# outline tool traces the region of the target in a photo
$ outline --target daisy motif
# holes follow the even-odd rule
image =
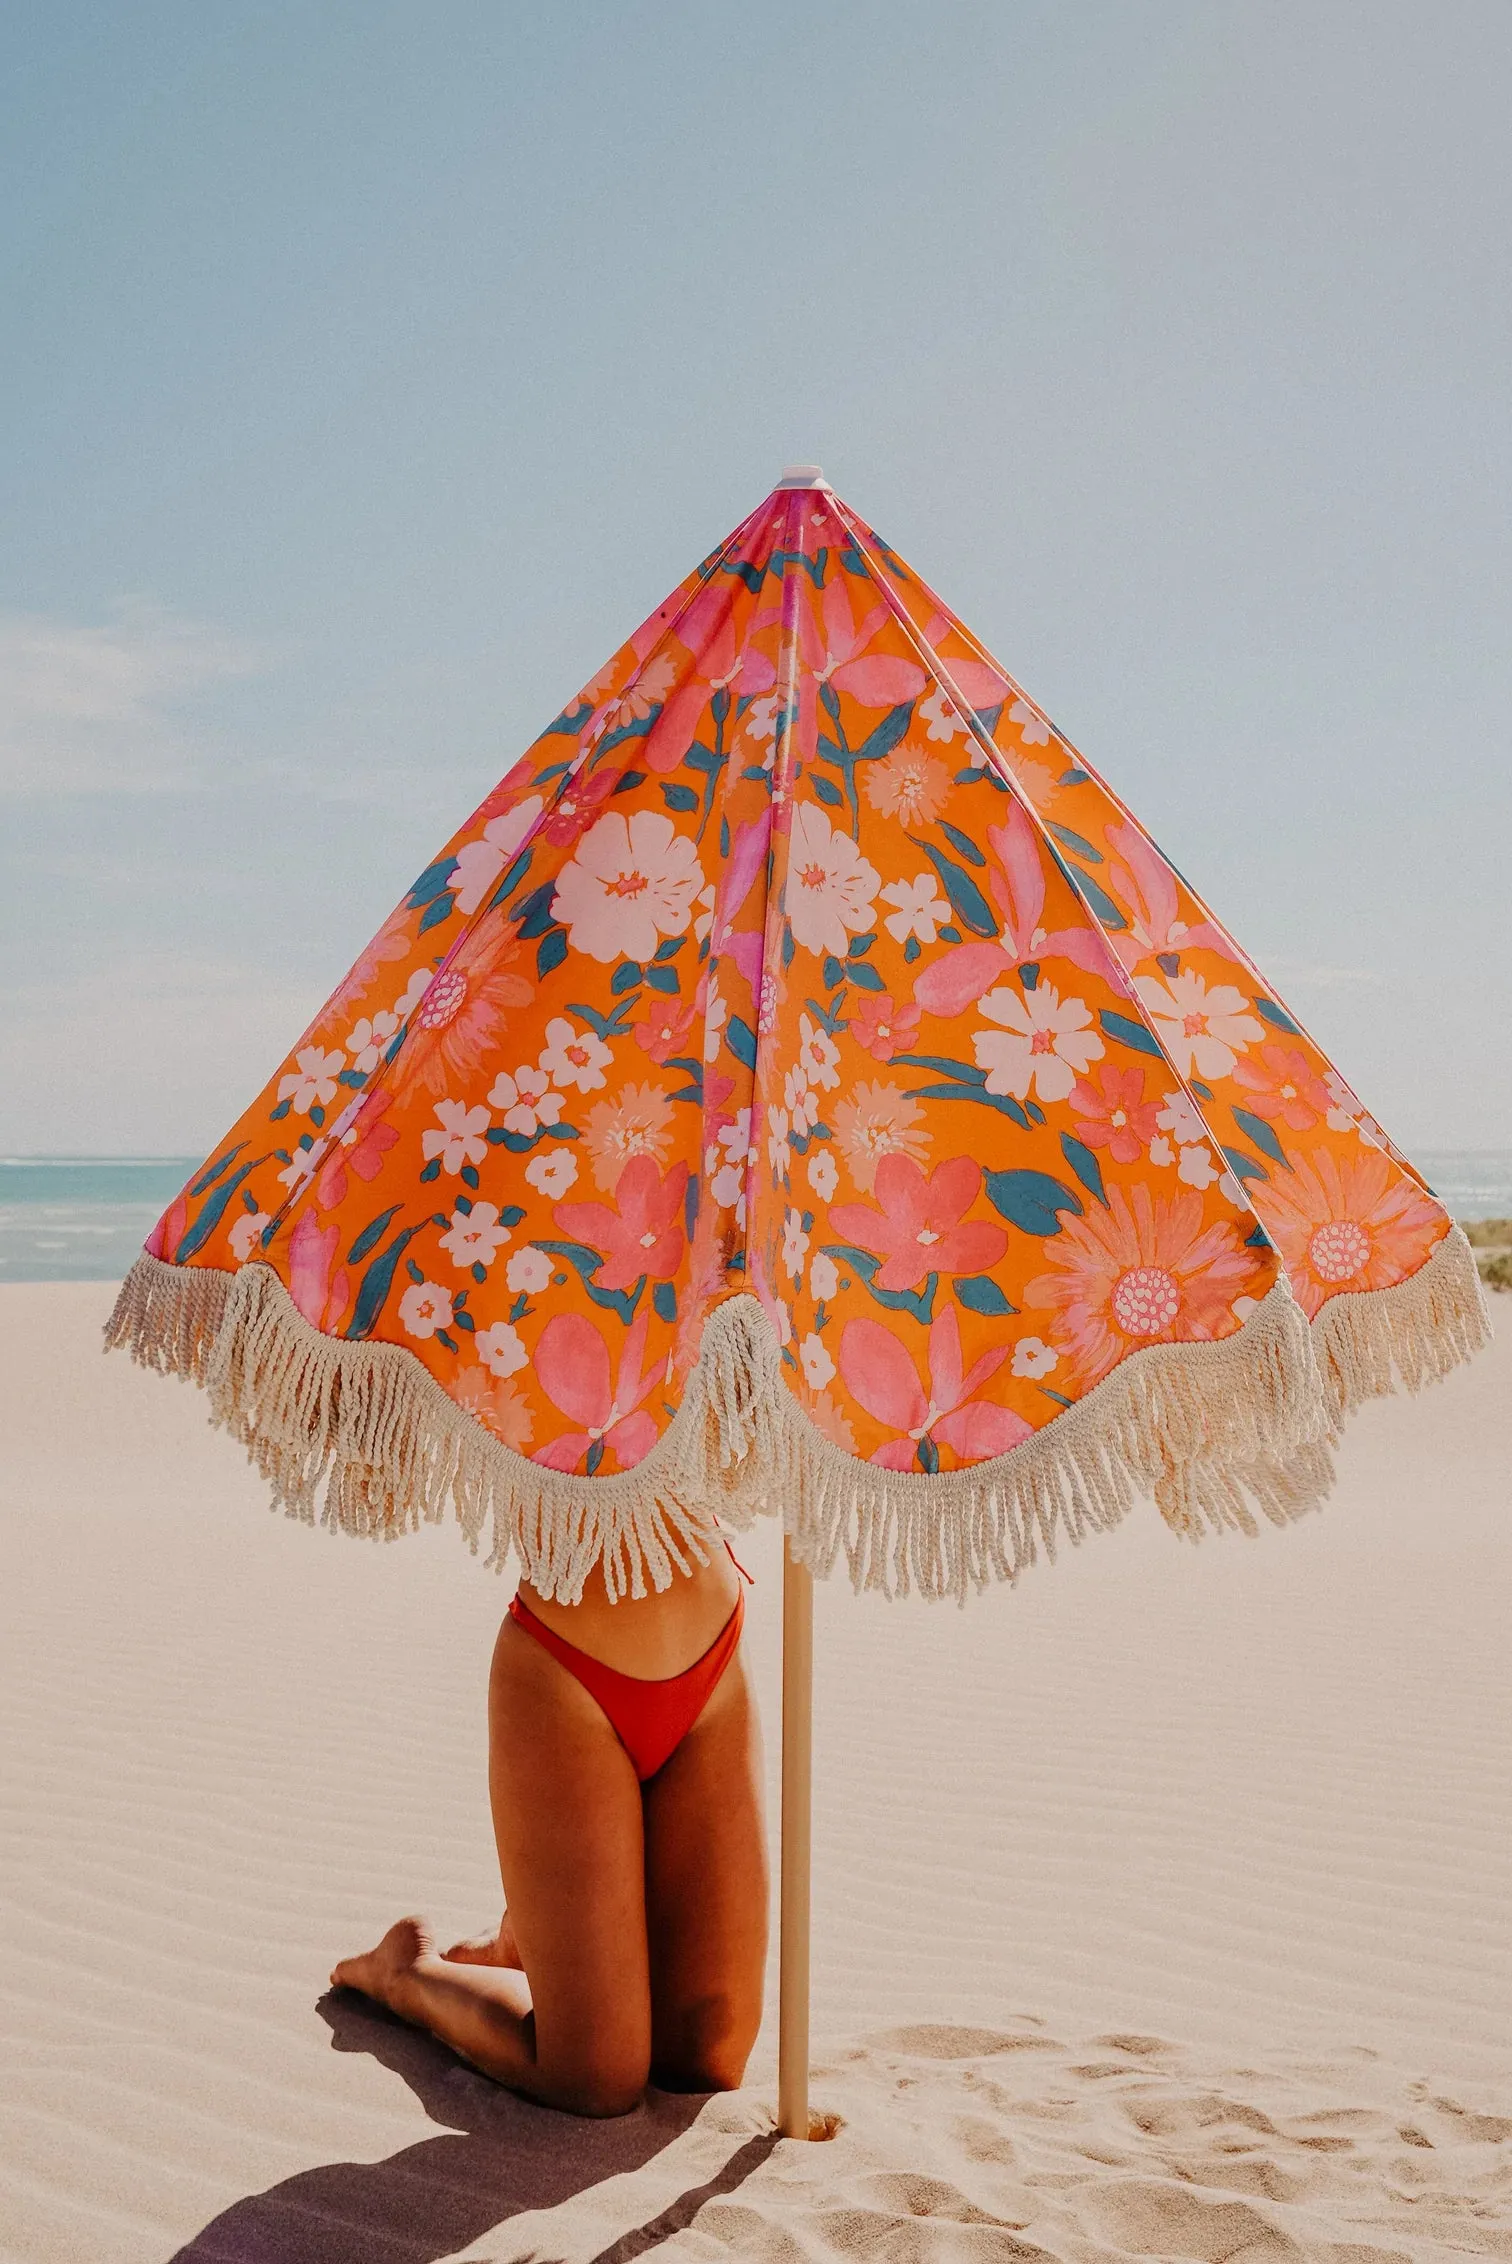
[[[795,942],[812,952],[845,953],[850,935],[869,928],[872,904],[882,879],[848,834],[834,827],[818,805],[804,802],[794,807],[785,890],[785,906]]]
[[[1031,1336],[1020,1339],[1015,1347],[1010,1372],[1018,1378],[1037,1380],[1052,1372],[1059,1363],[1059,1354],[1037,1337]]]
[[[439,1243],[458,1269],[465,1270],[475,1264],[490,1265],[500,1246],[510,1239],[510,1229],[500,1224],[498,1207],[488,1202],[477,1202],[470,1211],[457,1210],[453,1213],[449,1230],[439,1237]]]
[[[465,1165],[478,1166],[487,1156],[486,1133],[490,1123],[489,1111],[481,1105],[470,1109],[458,1100],[442,1100],[434,1105],[439,1128],[426,1129],[422,1135],[422,1152],[427,1161],[440,1157],[443,1169],[450,1174],[459,1174]]]
[[[278,1101],[290,1101],[297,1112],[307,1114],[314,1105],[325,1106],[336,1096],[338,1076],[346,1069],[345,1055],[340,1051],[324,1052],[317,1046],[303,1047],[295,1057],[296,1067],[281,1079],[278,1088]]]
[[[831,1037],[814,1023],[807,1014],[801,1014],[799,1064],[808,1084],[827,1090],[833,1089],[839,1084],[838,1067],[840,1057],[839,1050]]]
[[[798,1351],[805,1378],[811,1389],[821,1391],[830,1383],[836,1372],[834,1362],[818,1333],[810,1333],[800,1343]]]
[[[838,1169],[828,1147],[821,1147],[807,1159],[807,1175],[810,1186],[818,1199],[825,1204],[830,1202],[835,1192],[838,1181]]]
[[[558,1199],[572,1187],[578,1177],[578,1167],[575,1157],[566,1148],[558,1147],[548,1153],[536,1155],[525,1167],[524,1178],[544,1196],[554,1201]]]
[[[496,1377],[507,1378],[528,1364],[529,1355],[516,1329],[504,1322],[497,1322],[477,1333],[473,1341],[479,1359]]]
[[[530,1138],[543,1126],[553,1126],[560,1120],[564,1104],[559,1094],[552,1090],[547,1069],[526,1065],[511,1074],[500,1072],[487,1096],[490,1108],[501,1112],[504,1128],[522,1137]]]
[[[809,1271],[809,1286],[811,1296],[818,1302],[824,1302],[837,1295],[839,1282],[838,1271],[834,1260],[822,1253],[812,1259]]]
[[[1135,976],[1133,986],[1153,1026],[1155,1036],[1178,1075],[1208,1081],[1226,1076],[1234,1069],[1237,1056],[1265,1035],[1262,1023],[1246,1009],[1245,996],[1233,985],[1220,984],[1209,987],[1201,975],[1183,970],[1165,982],[1150,976]]]
[[[514,1293],[537,1294],[549,1285],[552,1274],[552,1262],[546,1254],[533,1246],[526,1246],[513,1254],[507,1263],[505,1277],[508,1288]]]
[[[570,947],[606,964],[626,956],[641,962],[653,957],[661,938],[686,932],[693,902],[705,882],[693,840],[678,833],[670,817],[655,811],[638,811],[630,818],[613,811],[600,818],[583,838],[573,859],[562,870],[551,906],[552,917],[566,924]]]
[[[810,1235],[803,1230],[800,1213],[789,1209],[785,1215],[782,1249],[782,1261],[788,1274],[796,1280],[802,1275],[809,1246]]]
[[[539,1069],[558,1086],[586,1092],[601,1089],[606,1083],[605,1070],[613,1061],[612,1049],[591,1031],[578,1029],[564,1017],[555,1017],[546,1024],[547,1043],[540,1056]]]
[[[938,926],[949,924],[951,916],[949,907],[940,895],[934,873],[921,873],[912,881],[894,881],[881,889],[882,899],[898,908],[884,919],[884,926],[896,942],[903,943],[912,937],[927,945],[935,944]]]
[[[269,1214],[258,1211],[253,1213],[243,1212],[230,1230],[229,1240],[232,1253],[239,1264],[247,1262],[262,1232],[270,1222]]]
[[[428,1339],[451,1324],[453,1317],[452,1297],[448,1290],[427,1280],[409,1285],[400,1301],[398,1312],[399,1319],[406,1332],[417,1339]]]
[[[985,1090],[1024,1099],[1033,1088],[1040,1102],[1066,1100],[1076,1082],[1105,1050],[1085,1001],[1075,998],[1062,999],[1052,984],[1043,981],[1026,994],[1004,985],[979,1000],[979,1011],[1002,1026],[1001,1031],[978,1031],[972,1036],[977,1065],[988,1072]]]

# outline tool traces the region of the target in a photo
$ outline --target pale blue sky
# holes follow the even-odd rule
[[[0,18],[0,820],[4,843],[1,1145],[10,1150],[201,1151],[236,1113],[441,839],[620,639],[795,458],[810,459],[925,572],[1134,805],[1400,1138],[1432,1147],[1512,1145],[1508,373],[1512,366],[1512,11],[1503,0],[1139,0],[833,6],[361,4],[51,4]]]

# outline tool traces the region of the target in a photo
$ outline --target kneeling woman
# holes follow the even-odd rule
[[[498,1931],[438,1953],[422,1919],[402,1918],[372,1951],[337,1964],[331,1982],[364,1992],[433,2034],[487,2075],[538,2101],[586,2115],[616,2115],[636,2106],[649,2079],[666,2089],[713,2090],[738,2086],[760,2022],[768,1913],[760,1728],[741,1640],[744,1598],[732,1558],[723,1550],[661,1594],[611,1603],[597,1567],[578,1606],[562,1606],[522,1583],[495,1644],[489,1692],[490,1792],[506,1909]]]

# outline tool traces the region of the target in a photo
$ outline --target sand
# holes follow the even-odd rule
[[[1364,1412],[1328,1511],[1289,1533],[1181,1547],[1152,1511],[966,1609],[818,1594],[814,2104],[842,2119],[827,2145],[773,2140],[775,2025],[769,2020],[743,2092],[706,2102],[653,2097],[625,2122],[586,2126],[515,2101],[371,2007],[323,1993],[328,1964],[412,1907],[461,1932],[498,1913],[483,1785],[482,1681],[506,1589],[446,1529],[376,1548],[273,1517],[237,1450],[206,1427],[200,1395],[96,1352],[109,1289],[71,1284],[0,1289],[4,1379],[0,1796],[0,2256],[33,2264],[414,2264],[435,2259],[832,2258],[965,2264],[1001,2258],[1234,2260],[1512,2257],[1512,1520],[1508,1520],[1512,1334],[1438,1390]],[[770,1531],[753,1542],[751,1628],[775,1749],[779,1558]]]

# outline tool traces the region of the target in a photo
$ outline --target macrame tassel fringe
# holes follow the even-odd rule
[[[503,1445],[458,1406],[403,1347],[331,1338],[305,1320],[272,1270],[254,1262],[233,1275],[169,1265],[143,1254],[124,1285],[105,1337],[156,1370],[190,1376],[206,1388],[214,1421],[237,1437],[288,1513],[351,1534],[388,1538],[453,1511],[475,1551],[487,1538],[497,1568],[513,1556],[541,1592],[572,1602],[600,1560],[610,1594],[639,1596],[710,1556],[720,1523],[745,1527],[760,1510],[782,1515],[802,1559],[826,1573],[843,1551],[856,1587],[961,1597],[1123,1517],[1138,1494],[1151,1491],[1178,1532],[1255,1524],[1251,1504],[1278,1521],[1297,1515],[1327,1489],[1320,1396],[1307,1325],[1285,1289],[1274,1290],[1236,1336],[1214,1345],[1151,1348],[1134,1356],[1036,1439],[974,1468],[931,1477],[887,1471],[843,1453],[820,1433],[787,1390],[779,1345],[756,1299],[738,1295],[714,1309],[679,1411],[651,1453],[632,1471],[588,1479],[549,1470]]]
[[[1476,1268],[1474,1252],[1461,1228],[1455,1225],[1420,1270],[1400,1285],[1370,1292],[1336,1295],[1323,1308],[1312,1325],[1321,1380],[1335,1436],[1349,1414],[1365,1401],[1391,1392],[1397,1379],[1411,1393],[1443,1377],[1489,1342],[1492,1333],[1485,1293]]]

